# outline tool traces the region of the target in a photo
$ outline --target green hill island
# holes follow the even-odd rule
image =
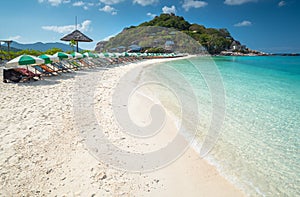
[[[205,26],[197,24],[191,24],[182,17],[174,14],[161,14],[160,16],[156,16],[152,21],[142,23],[137,26],[132,26],[124,28],[122,32],[106,41],[98,42],[95,51],[104,52],[104,51],[113,52],[122,52],[126,51],[143,52],[157,52],[161,53],[166,52],[183,52],[195,54],[198,53],[206,53],[212,55],[264,55],[263,53],[250,49],[243,45],[237,40],[232,37],[229,31],[225,28],[218,29],[214,28],[206,28]]]

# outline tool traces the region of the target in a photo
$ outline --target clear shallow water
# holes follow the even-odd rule
[[[242,189],[250,196],[300,196],[300,96],[300,57],[215,57],[211,58],[205,57],[200,57],[189,60],[182,60],[151,67],[146,74],[150,78],[158,80],[171,82],[173,91],[182,94],[185,90],[177,79],[180,72],[192,87],[197,97],[200,112],[197,137],[200,147],[211,121],[212,109],[211,95],[205,81],[196,68],[200,65],[209,65],[216,64],[222,77],[225,91],[226,113],[225,119],[220,136],[214,148],[206,158],[211,164],[215,165],[222,175]],[[177,98],[164,98],[163,92],[159,92],[163,104],[172,107],[171,103]],[[189,129],[194,122],[189,121],[185,126]],[[169,68],[176,69],[177,73],[169,72]],[[181,117],[178,110],[171,110],[176,114]],[[182,117],[188,120],[192,117]]]

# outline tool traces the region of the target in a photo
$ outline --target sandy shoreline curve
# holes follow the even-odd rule
[[[49,78],[45,80],[32,83],[16,84],[10,83],[6,84],[0,83],[1,92],[0,115],[1,122],[0,127],[0,176],[0,196],[137,196],[245,196],[242,192],[220,175],[215,168],[199,157],[191,147],[176,161],[160,169],[145,173],[132,173],[125,170],[119,170],[97,159],[89,153],[83,139],[82,139],[74,122],[74,105],[73,94],[77,92],[77,88],[81,88],[88,84],[87,79],[102,77],[96,85],[95,99],[95,115],[105,127],[108,139],[113,143],[119,146],[132,151],[136,149],[148,151],[152,142],[146,142],[142,145],[134,146],[134,140],[118,130],[118,126],[114,121],[111,100],[114,89],[121,77],[132,69],[137,67],[141,68],[154,64],[172,60],[166,59],[155,59],[104,69],[98,68],[94,70],[90,69]],[[161,136],[162,143],[176,129],[171,120],[167,121],[167,129],[172,131]],[[144,112],[133,107],[138,122]],[[135,102],[147,106],[144,100],[137,97]],[[81,82],[81,87],[76,86],[77,81]],[[160,141],[155,141],[155,145],[159,146]]]

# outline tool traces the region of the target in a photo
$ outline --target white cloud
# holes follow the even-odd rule
[[[69,33],[75,30],[75,25],[67,25],[65,26],[42,26],[42,29],[49,31],[51,31],[59,33]],[[77,25],[77,29],[83,32],[84,32],[88,31],[90,26],[91,22],[90,20],[86,20],[80,24]]]
[[[148,14],[147,12],[147,16],[148,16],[152,18],[156,17],[158,15],[154,14],[153,14],[149,12]]]
[[[81,25],[77,25],[79,26],[77,27],[79,30],[84,32],[89,31],[89,29],[91,22],[90,20],[85,20],[84,23],[83,21]]]
[[[257,0],[225,0],[224,3],[224,4],[231,5],[240,5],[251,2],[257,2]]]
[[[244,20],[244,21],[238,23],[233,26],[239,27],[250,26],[252,25],[252,22]]]
[[[279,7],[282,7],[286,5],[286,2],[284,1],[280,1],[278,4]]]
[[[164,6],[162,9],[163,13],[167,13],[168,14],[172,13],[176,14],[176,8],[173,4],[171,7]]]
[[[105,4],[108,5],[112,5],[120,3],[124,1],[125,0],[99,0],[100,2]]]
[[[101,11],[112,14],[112,15],[116,15],[117,14],[117,10],[114,8],[108,5],[104,6],[104,7],[99,9],[99,11]]]
[[[156,4],[160,1],[158,0],[133,0],[133,3],[136,4],[136,3],[141,5],[144,6]]]
[[[186,11],[187,11],[191,8],[199,8],[207,6],[208,4],[207,2],[203,1],[189,0],[185,0],[182,6],[185,10]]]
[[[39,3],[47,2],[48,3],[52,6],[57,6],[61,4],[62,3],[67,4],[65,3],[69,3],[72,1],[70,0],[38,0]]]
[[[72,5],[76,7],[80,7],[85,5],[86,4],[82,1],[76,1],[78,2],[74,2]]]
[[[19,35],[15,36],[12,36],[7,39],[10,40],[17,41],[21,39],[21,36]]]
[[[42,26],[42,29],[50,31],[53,31],[59,33],[68,33],[74,30],[75,29],[75,25],[69,25],[65,26]]]
[[[48,0],[49,3],[53,6],[57,6],[61,4],[62,2],[62,0]]]
[[[90,3],[81,1],[76,1],[78,2],[74,2],[72,5],[75,7],[81,7],[85,10],[87,10],[91,7],[95,5],[94,3]]]

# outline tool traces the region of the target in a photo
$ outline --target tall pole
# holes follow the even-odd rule
[[[8,53],[10,53],[10,41],[7,42],[8,48]]]
[[[75,30],[77,30],[77,16],[75,16]],[[78,47],[78,41],[74,41],[76,42],[76,52],[79,52]]]
[[[10,45],[12,41],[10,40],[5,42],[7,42],[8,49],[7,47],[8,53],[9,60],[11,58],[10,53]]]
[[[77,30],[77,16],[75,16],[75,30]]]

